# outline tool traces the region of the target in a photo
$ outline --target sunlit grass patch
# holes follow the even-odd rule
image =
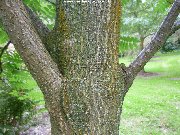
[[[137,77],[134,82],[133,86],[130,89],[125,98],[121,122],[120,130],[121,130],[120,134],[125,135],[180,135],[180,52],[168,54],[162,54],[158,55],[151,60],[145,67],[145,71],[150,72],[158,73],[158,76],[144,77]],[[130,60],[127,58],[120,60],[128,64]]]

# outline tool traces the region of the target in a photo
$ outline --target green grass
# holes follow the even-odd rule
[[[159,74],[158,76],[144,77],[139,76],[135,79],[134,83],[127,94],[125,98],[123,108],[123,112],[121,118],[120,134],[123,135],[180,135],[180,51],[175,53],[165,54],[159,54],[150,61],[145,67],[145,71],[150,72],[154,72]],[[124,58],[119,61],[126,64],[130,63],[131,58]]]

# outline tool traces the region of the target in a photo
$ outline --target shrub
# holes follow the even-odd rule
[[[180,46],[179,41],[177,41],[174,43],[173,43],[169,41],[167,41],[163,46],[160,51],[163,53],[168,52],[172,52],[172,51],[180,49]]]
[[[0,135],[3,134],[11,135],[16,134],[23,129],[20,129],[21,125],[25,125],[32,117],[34,113],[36,113],[35,109],[36,103],[29,95],[29,91],[30,93],[36,87],[37,87],[34,83],[33,85],[33,81],[22,60],[16,52],[7,52],[3,54],[2,59],[2,67],[3,71],[0,75]]]

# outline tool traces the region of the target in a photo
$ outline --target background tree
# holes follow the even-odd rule
[[[157,9],[156,4],[159,2],[157,1],[147,1],[135,0],[131,0],[133,1],[129,1],[127,4],[123,6],[122,21],[123,21],[122,34],[127,35],[138,36],[138,37],[140,41],[140,50],[143,50],[144,46],[143,48],[144,39],[151,34],[153,34],[160,24],[161,23],[164,16],[166,14],[165,11],[160,8],[162,10],[161,12]],[[158,6],[160,6],[159,3]]]
[[[55,24],[52,30],[48,29],[41,21],[38,17],[28,6],[23,4],[21,0],[9,0],[11,1],[2,0],[0,3],[0,18],[2,19],[3,25],[9,37],[14,44],[18,52],[21,56],[35,80],[36,80],[45,97],[46,106],[50,115],[52,131],[52,134],[58,135],[59,134],[119,134],[119,120],[124,97],[138,72],[142,69],[147,62],[162,45],[170,33],[173,25],[179,13],[180,1],[176,0],[171,9],[168,15],[161,26],[159,30],[149,44],[131,64],[127,69],[123,64],[119,65],[118,60],[118,49],[117,45],[119,40],[119,28],[121,12],[121,4],[119,0],[115,1],[106,1],[102,2],[96,1],[91,2],[87,1],[81,1],[73,2],[57,0],[56,3],[56,15]]]
[[[143,0],[129,0],[123,7],[122,20],[121,35],[127,36],[136,37],[139,39],[139,51],[143,50],[144,49],[145,39],[148,37],[153,35],[162,21],[165,15],[166,13],[167,15],[167,9],[170,5],[167,0],[163,1],[156,0],[158,1],[148,0],[149,1]],[[143,68],[141,72],[145,72]],[[131,45],[134,46],[132,45],[136,46],[136,44]]]

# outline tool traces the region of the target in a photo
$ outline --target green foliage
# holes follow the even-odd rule
[[[122,4],[123,6],[127,4],[130,0],[122,0]]]
[[[169,41],[167,41],[163,46],[160,51],[163,53],[168,52],[172,52],[172,51],[180,49],[180,42],[178,41],[174,43],[173,43]]]
[[[55,6],[54,6],[46,1],[47,0],[23,0],[23,2],[33,10],[47,26],[49,29],[53,29],[55,16]],[[5,43],[9,40],[7,35],[5,31],[4,32],[3,27],[0,20],[0,45]]]
[[[0,27],[0,44],[3,44],[7,42],[8,38],[8,37],[5,31]]]
[[[155,8],[154,12],[155,11],[156,12],[162,12],[166,11],[169,6],[173,3],[173,0],[159,0],[156,5]]]
[[[120,45],[120,52],[124,52],[132,50],[136,48],[137,50],[138,41],[134,42],[131,41],[132,37],[135,38],[137,38],[140,42],[140,38],[144,38],[155,32],[162,21],[164,17],[167,12],[166,10],[168,9],[168,3],[160,0],[124,0],[123,3],[122,23],[121,26],[121,36],[122,34]],[[125,39],[122,37],[130,37],[126,39]]]
[[[162,21],[164,17],[167,12],[164,10],[168,8],[167,6],[163,7],[164,3],[165,2],[160,2],[157,0],[154,1],[154,0],[143,1],[139,0],[132,0],[127,3],[127,4],[123,6],[123,10],[122,19],[123,24],[122,29],[121,31],[123,35],[137,35],[137,37],[144,36],[142,37],[146,37],[157,29],[159,25]],[[161,8],[159,9],[166,8],[161,11],[158,10],[159,6]]]
[[[1,108],[0,115],[0,128],[0,133],[3,133],[3,130],[7,129],[8,127],[12,127],[10,128],[12,131],[16,131],[17,130],[12,128],[14,127],[18,127],[16,126],[26,124],[27,120],[29,120],[32,115],[33,114],[31,114],[34,108],[34,102],[28,99],[21,99],[21,101],[18,97],[11,94],[10,93],[11,90],[5,89],[7,90],[2,90],[2,92],[0,94],[0,110]],[[25,112],[29,115],[24,115],[25,113]]]
[[[139,41],[139,39],[135,37],[124,36],[123,35],[120,39],[119,51],[120,55],[123,55],[126,51],[135,49],[136,47],[137,49],[137,45]]]
[[[54,6],[46,1],[47,0],[23,0],[23,2],[31,8],[43,21],[50,29],[52,29],[54,25],[55,13],[55,6]]]
[[[3,55],[2,59],[3,65],[3,71],[1,75],[0,86],[0,133],[6,134],[4,133],[7,132],[15,132],[20,129],[18,129],[20,125],[23,125],[27,123],[31,118],[35,112],[35,108],[37,104],[38,100],[32,100],[30,95],[28,94],[32,92],[30,91],[34,91],[37,86],[35,82],[33,81],[31,76],[27,70],[19,55],[15,52],[8,52],[8,51]],[[17,129],[14,128],[16,127]]]

